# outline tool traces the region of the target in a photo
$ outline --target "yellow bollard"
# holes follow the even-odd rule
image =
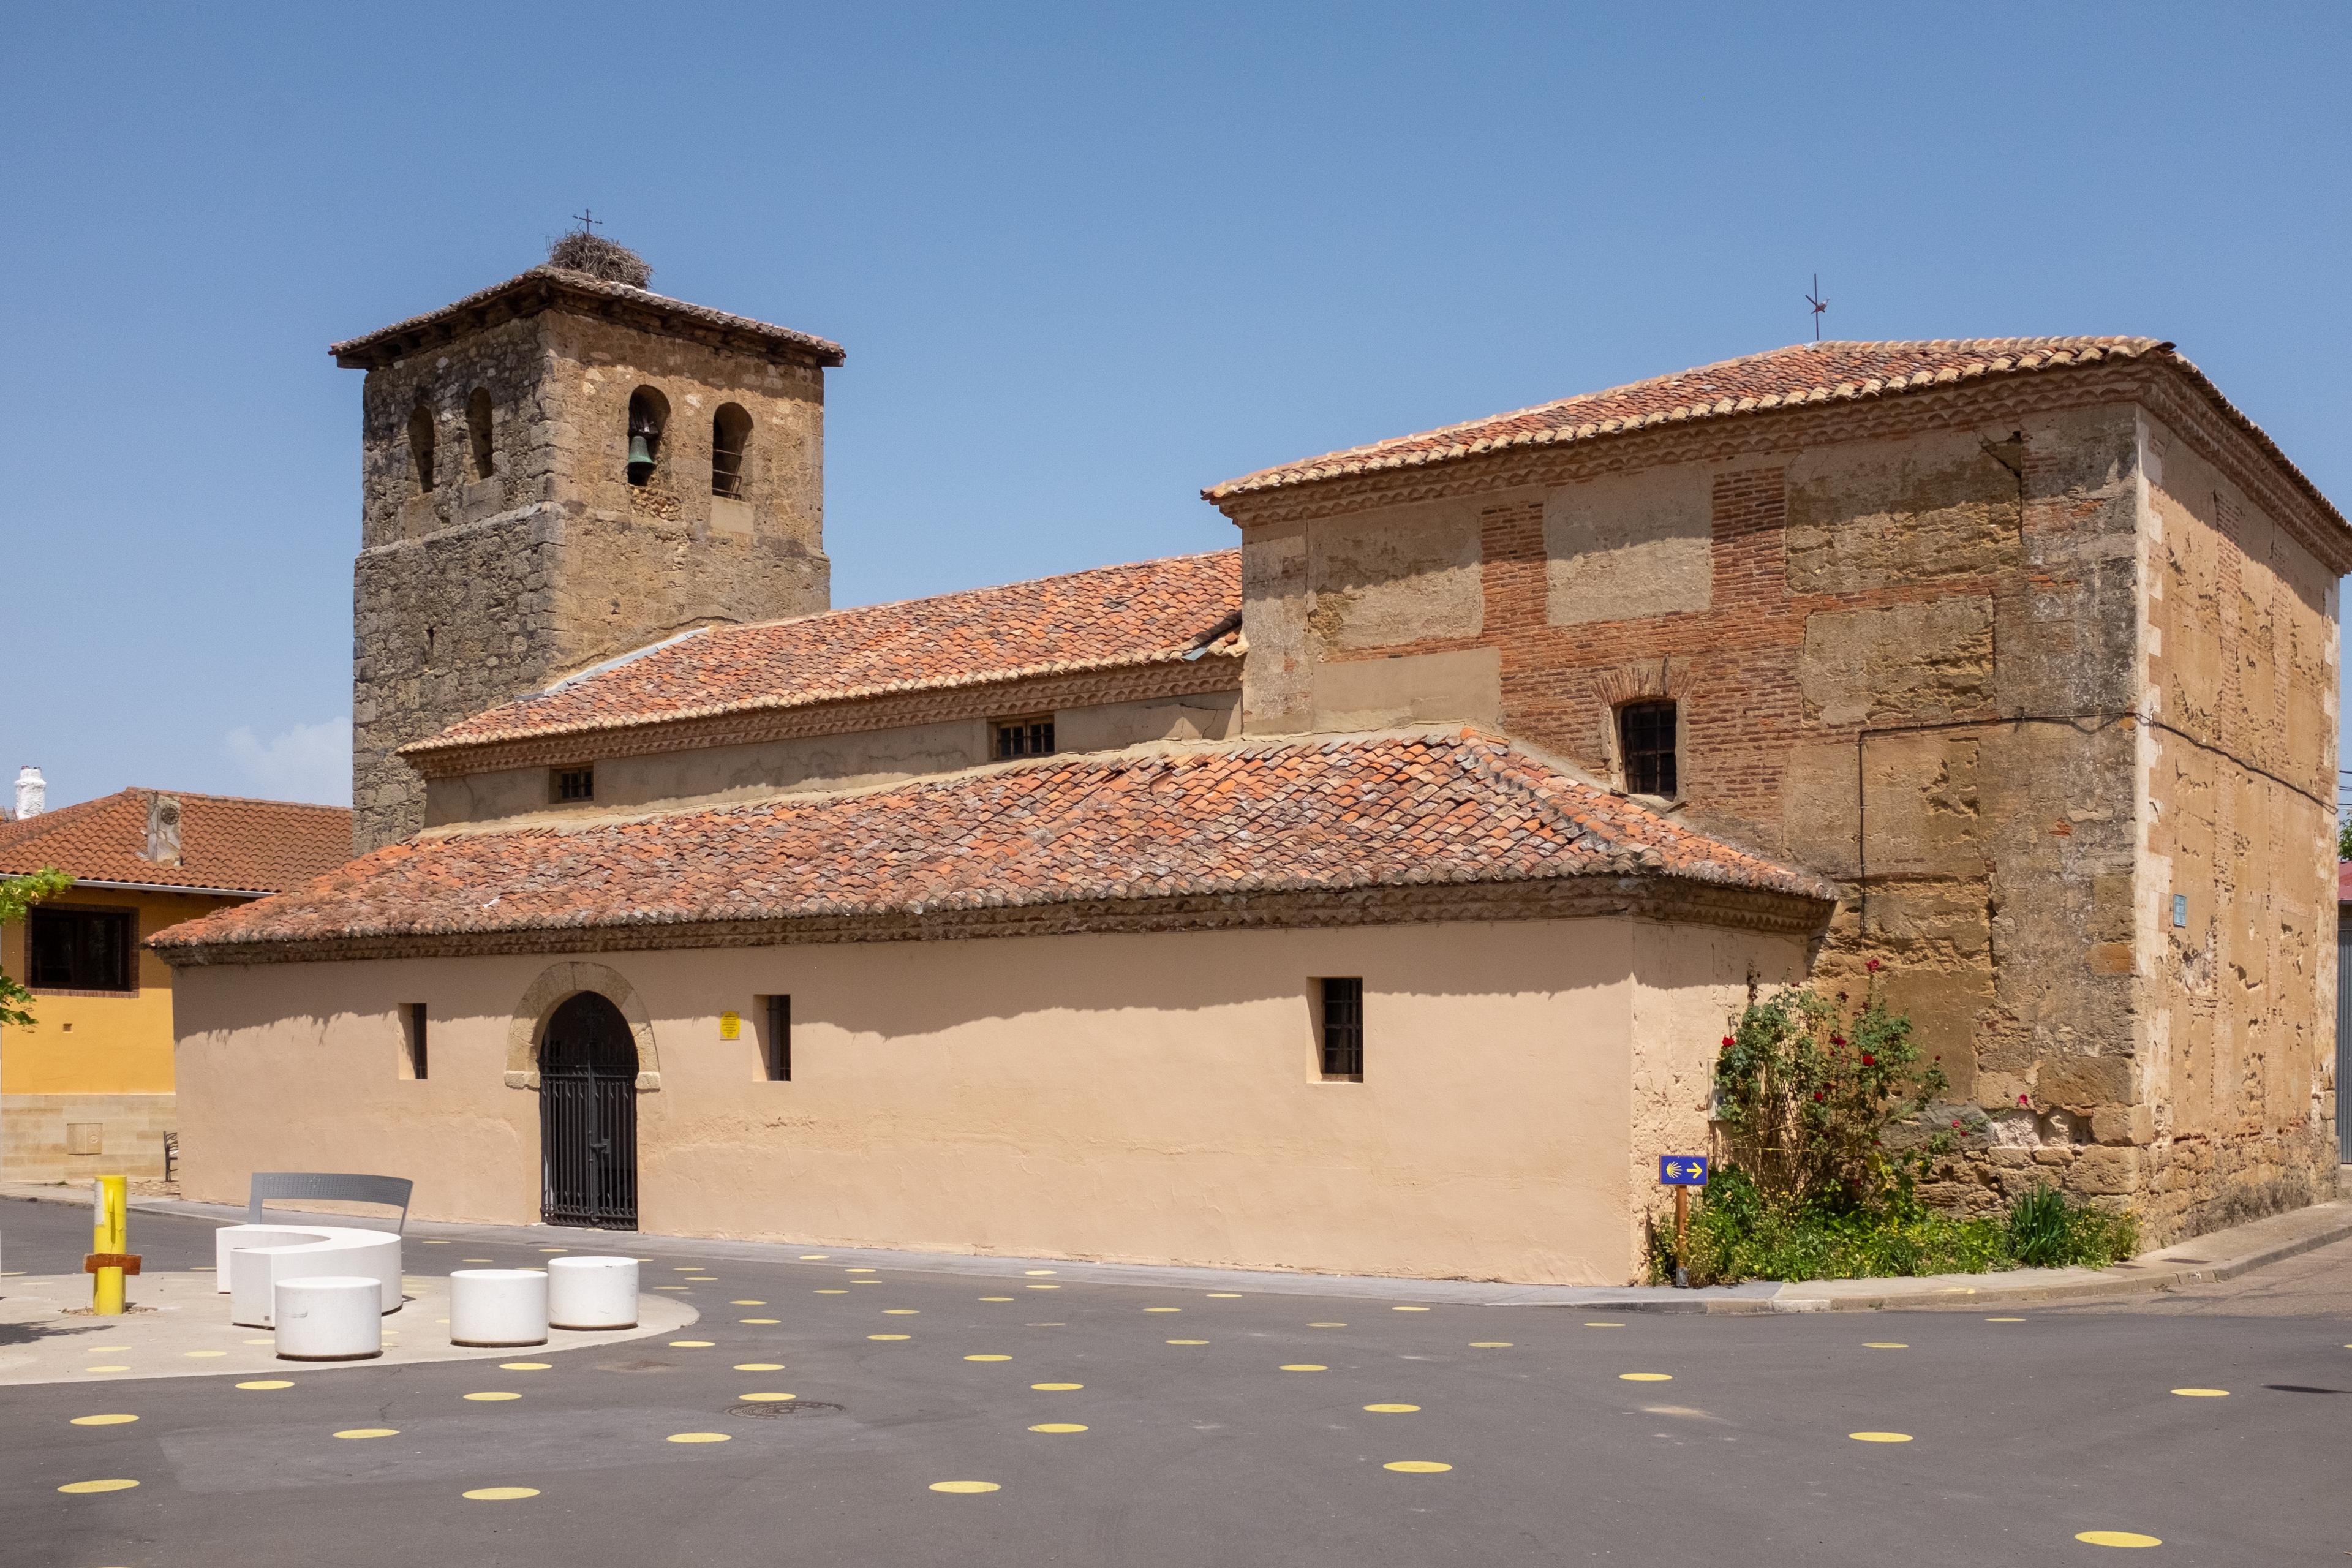
[[[98,1177],[94,1184],[94,1217],[93,1253],[100,1258],[119,1259],[127,1252],[127,1178],[120,1174]],[[93,1268],[93,1311],[99,1315],[121,1315],[125,1311],[125,1270],[119,1261]]]

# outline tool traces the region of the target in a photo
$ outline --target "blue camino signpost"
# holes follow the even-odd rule
[[[1676,1248],[1674,1282],[1676,1287],[1687,1288],[1688,1276],[1685,1262],[1686,1252],[1689,1188],[1705,1185],[1708,1176],[1709,1157],[1703,1155],[1660,1155],[1659,1160],[1659,1182],[1675,1189]]]

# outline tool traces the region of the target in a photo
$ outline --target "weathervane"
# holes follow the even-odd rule
[[[1818,274],[1814,274],[1812,290],[1804,297],[1811,309],[1815,342],[1821,342],[1821,319],[1828,308],[1828,300],[1819,298],[1820,292]]]

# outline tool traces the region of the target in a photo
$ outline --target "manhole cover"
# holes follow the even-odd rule
[[[751,1418],[775,1418],[792,1416],[819,1416],[842,1413],[845,1407],[836,1404],[809,1400],[792,1400],[740,1404],[730,1408],[730,1414]]]

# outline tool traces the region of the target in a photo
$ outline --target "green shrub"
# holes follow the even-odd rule
[[[2105,1266],[2137,1250],[2136,1222],[2076,1205],[2045,1185],[2017,1199],[2006,1218],[1961,1218],[1931,1211],[1916,1196],[1916,1182],[1954,1145],[1949,1131],[1922,1126],[1923,1115],[1948,1084],[1940,1068],[1913,1043],[1908,1017],[1885,1008],[1872,960],[1867,992],[1859,1008],[1809,987],[1792,987],[1749,1004],[1722,1043],[1714,1075],[1725,1154],[1698,1196],[1681,1259],[1671,1227],[1653,1219],[1649,1248],[1652,1277],[1670,1280],[1679,1260],[1693,1285],[1764,1279],[1783,1280],[1974,1272],[2029,1266]]]

